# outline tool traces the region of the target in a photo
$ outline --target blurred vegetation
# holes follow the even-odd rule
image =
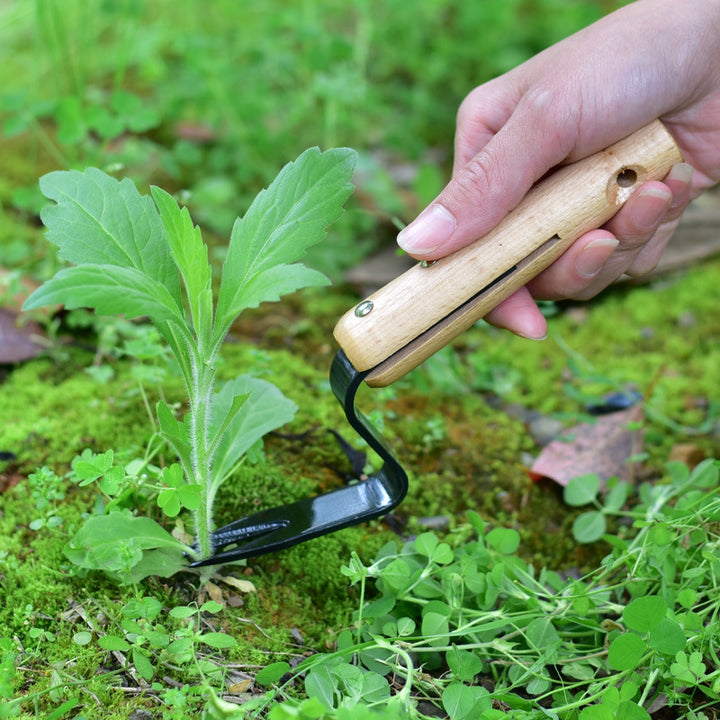
[[[92,165],[181,192],[198,222],[224,236],[237,215],[283,164],[309,146],[352,146],[361,152],[358,199],[339,231],[342,241],[328,246],[316,259],[325,271],[340,269],[395,232],[395,224],[409,221],[447,180],[457,106],[474,86],[509,69],[555,41],[589,23],[620,4],[610,0],[514,0],[483,2],[378,0],[278,2],[163,0],[27,0],[0,5],[0,105],[3,169],[0,179],[0,248],[4,263],[36,270],[41,260],[27,228],[41,204],[36,179],[47,170]]]

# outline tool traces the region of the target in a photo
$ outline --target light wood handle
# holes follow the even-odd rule
[[[337,341],[357,371],[371,370],[366,377],[367,384],[374,387],[386,386],[397,380],[447,344],[552,263],[581,235],[608,222],[643,181],[663,179],[682,156],[672,137],[659,120],[653,122],[603,151],[558,170],[533,188],[513,211],[485,236],[428,266],[419,263],[374,293],[339,320],[334,331]]]

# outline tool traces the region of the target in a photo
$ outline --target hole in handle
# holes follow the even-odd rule
[[[628,188],[633,186],[638,181],[638,175],[636,171],[631,168],[625,168],[620,171],[616,177],[616,181],[619,186],[623,188]]]

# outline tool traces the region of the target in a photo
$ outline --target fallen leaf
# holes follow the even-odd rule
[[[0,473],[0,494],[4,493],[22,482],[26,477],[17,472],[14,472],[9,474],[4,473]]]
[[[218,580],[223,582],[228,585],[235,588],[241,592],[246,593],[252,593],[256,592],[256,588],[252,582],[246,580],[242,580],[231,576],[216,576]]]
[[[33,358],[45,351],[46,346],[42,341],[46,336],[42,329],[37,323],[31,321],[23,322],[20,326],[17,321],[18,315],[12,311],[0,308],[0,363],[7,364],[19,362]]]
[[[212,600],[217,603],[224,606],[225,603],[222,590],[219,586],[212,582],[209,581],[205,583],[204,588]]]
[[[567,439],[557,439],[547,445],[535,461],[530,470],[531,476],[535,478],[546,477],[564,486],[573,478],[588,474],[597,474],[603,483],[613,476],[625,481],[632,480],[632,464],[626,461],[639,452],[642,445],[642,431],[631,426],[642,418],[642,408],[638,405],[625,410],[605,415],[590,423],[582,423],[566,430],[564,435]]]
[[[249,678],[235,683],[228,688],[228,692],[237,694],[238,693],[243,693],[247,692],[250,688],[252,684],[252,679]]]
[[[692,469],[706,458],[705,454],[703,450],[695,444],[689,443],[681,443],[673,446],[670,453],[669,460],[683,463]]]

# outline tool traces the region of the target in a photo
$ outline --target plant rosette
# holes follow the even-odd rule
[[[166,191],[152,186],[150,196],[140,194],[129,178],[119,181],[97,169],[52,172],[39,180],[42,193],[56,204],[45,207],[41,214],[48,240],[58,246],[60,257],[72,264],[44,283],[26,301],[25,310],[58,303],[68,308],[91,308],[101,315],[121,314],[128,318],[147,317],[168,346],[181,371],[187,393],[188,412],[181,418],[162,400],[156,408],[160,434],[178,457],[178,465],[164,469],[158,503],[170,517],[187,508],[194,514],[195,546],[180,542],[151,519],[115,508],[92,515],[67,546],[69,559],[83,567],[130,572],[134,580],[164,568],[165,575],[185,567],[184,552],[195,559],[212,555],[213,509],[220,486],[267,433],[291,420],[297,407],[271,383],[244,374],[222,385],[216,377],[219,355],[227,331],[242,312],[306,287],[329,284],[326,276],[298,262],[308,248],[325,238],[326,228],[338,218],[353,187],[350,182],[356,162],[356,152],[343,148],[324,151],[312,147],[284,167],[268,188],[260,192],[243,217],[234,223],[220,279],[219,292],[215,299],[207,246],[189,214]],[[118,480],[122,470],[107,467],[96,474],[106,486]]]

